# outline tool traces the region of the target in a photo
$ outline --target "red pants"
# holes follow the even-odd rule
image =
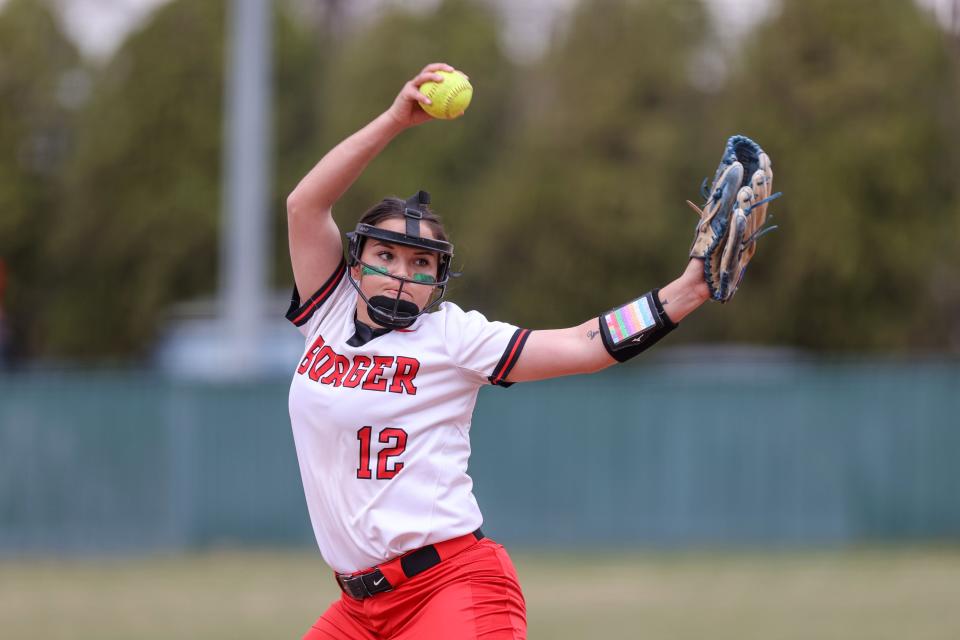
[[[404,582],[392,591],[381,593],[359,601],[345,595],[331,605],[302,640],[524,640],[526,636],[525,604],[514,567],[504,547],[485,537],[469,548]]]

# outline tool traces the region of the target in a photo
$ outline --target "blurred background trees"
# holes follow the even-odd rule
[[[577,322],[673,277],[683,268],[695,218],[682,201],[699,199],[699,180],[713,172],[726,136],[739,131],[755,138],[772,154],[784,197],[771,208],[782,230],[766,238],[733,305],[711,305],[691,318],[674,340],[766,343],[829,351],[960,351],[960,122],[958,50],[943,27],[911,0],[784,0],[729,53],[717,47],[716,26],[702,0],[581,0],[540,59],[520,64],[504,52],[501,17],[483,0],[443,0],[433,10],[412,12],[393,5],[357,25],[337,22],[334,10],[302,13],[303,3],[277,2],[274,41],[274,285],[290,286],[283,198],[324,151],[386,108],[404,81],[428,61],[444,59],[469,73],[477,91],[469,113],[456,123],[430,123],[401,137],[375,162],[334,211],[342,230],[352,227],[360,213],[381,197],[429,189],[457,244],[456,265],[467,273],[452,290],[453,300],[494,317],[537,328]],[[149,351],[171,303],[215,292],[221,193],[224,3],[175,0],[162,6],[108,60],[96,65],[81,58],[43,0],[9,0],[0,12],[0,255],[8,266],[7,314],[20,357],[136,359]]]
[[[958,347],[960,312],[960,238],[957,233],[960,113],[957,58],[950,55],[949,40],[931,15],[909,0],[850,0],[839,4],[828,0],[783,0],[780,13],[753,33],[743,47],[724,100],[730,128],[749,130],[775,154],[777,188],[787,193],[773,208],[783,228],[763,249],[776,254],[752,267],[741,304],[769,324],[764,340],[822,349],[902,351],[909,348]],[[747,337],[751,332],[734,318],[723,318],[724,334]]]
[[[223,93],[224,3],[177,0],[159,8],[144,28],[131,36],[104,68],[97,70],[93,94],[82,113],[71,165],[66,175],[66,196],[49,243],[57,270],[42,329],[50,352],[79,356],[120,355],[140,352],[149,346],[165,309],[175,301],[213,292],[217,284],[218,240],[221,212],[222,97]],[[290,181],[303,165],[311,139],[315,85],[310,74],[291,75],[289,70],[314,68],[315,44],[310,34],[287,14],[278,11],[275,27],[277,79],[275,140],[276,174],[281,181]],[[276,198],[272,208],[279,229],[282,198]]]
[[[104,67],[95,71],[94,92],[80,116],[72,162],[66,175],[66,199],[62,202],[47,247],[56,271],[40,326],[46,344],[52,352],[81,356],[132,354],[148,345],[165,307],[176,300],[213,290],[216,282],[221,123],[224,16],[221,3],[198,3],[180,0],[160,7],[145,28],[132,35]]]
[[[44,4],[30,0],[11,0],[0,13],[0,261],[6,262],[7,284],[4,300],[0,300],[11,337],[14,358],[32,355],[45,350],[43,339],[35,329],[38,318],[42,317],[50,300],[50,288],[56,263],[44,255],[57,212],[64,202],[64,172],[76,132],[77,102],[84,90],[85,77],[77,50],[62,34],[52,14]]]
[[[538,66],[530,70],[518,93],[525,99],[520,108],[523,120],[510,146],[465,203],[470,229],[464,297],[497,317],[538,328],[575,324],[677,276],[683,268],[695,218],[682,200],[697,197],[700,175],[713,161],[700,154],[707,148],[711,97],[695,86],[689,71],[709,30],[705,8],[698,0],[653,0],[645,2],[604,1],[579,5],[565,33],[555,41]],[[712,133],[718,145],[722,134]]]

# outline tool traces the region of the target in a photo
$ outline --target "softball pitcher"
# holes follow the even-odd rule
[[[531,331],[493,320],[443,300],[454,249],[423,190],[406,200],[388,197],[364,214],[351,234],[345,259],[341,237],[330,208],[394,136],[431,118],[419,106],[428,99],[418,89],[426,81],[443,82],[438,70],[454,71],[448,64],[430,64],[405,85],[387,111],[329,151],[288,196],[289,245],[296,285],[288,317],[305,337],[305,351],[292,380],[289,409],[308,510],[320,551],[343,592],[303,637],[309,640],[518,639],[526,637],[525,605],[514,567],[503,547],[481,533],[482,518],[467,471],[472,413],[479,388],[596,371],[639,354],[674,329],[679,321],[710,298],[722,301],[733,295],[764,217],[771,173],[768,158],[749,139],[731,139],[701,216],[689,263],[678,279],[572,328]]]

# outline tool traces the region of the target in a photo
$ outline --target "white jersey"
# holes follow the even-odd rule
[[[422,546],[463,535],[478,529],[483,521],[467,474],[471,418],[479,388],[490,383],[503,385],[530,332],[501,322],[490,322],[477,311],[465,312],[451,302],[443,302],[437,311],[420,316],[408,329],[391,331],[355,348],[347,343],[355,332],[355,312],[359,295],[345,276],[346,266],[342,262],[335,273],[315,295],[301,305],[297,291],[287,316],[306,337],[306,351],[293,377],[289,398],[289,411],[306,500],[316,539],[325,562],[338,573],[353,573]]]

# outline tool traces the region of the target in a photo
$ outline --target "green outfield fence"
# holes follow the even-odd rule
[[[474,419],[471,470],[487,533],[520,546],[726,545],[841,544],[866,540],[960,539],[960,365],[955,362],[766,362],[710,363],[667,362],[618,367],[596,375],[482,390]],[[142,372],[11,373],[0,377],[0,554],[133,552],[227,544],[313,544],[287,414],[287,378],[228,385],[176,381]]]

